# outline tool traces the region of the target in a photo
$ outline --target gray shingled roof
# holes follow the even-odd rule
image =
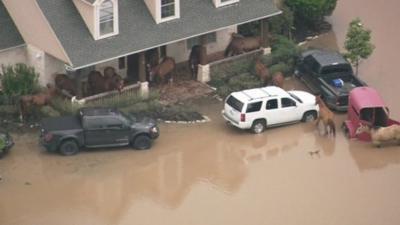
[[[9,14],[4,5],[2,1],[0,1],[0,51],[9,48],[15,47],[21,45],[25,43],[20,34]]]
[[[166,23],[156,24],[148,10],[143,0],[119,0],[119,35],[108,38],[95,41],[90,33],[71,0],[37,0],[39,5],[65,50],[72,63],[72,67],[79,68],[94,64],[98,62],[130,54],[178,40],[187,38],[233,25],[255,20],[273,15],[280,12],[273,3],[273,0],[242,0],[237,4],[232,5],[220,8],[215,8],[211,0],[181,0],[181,18]]]

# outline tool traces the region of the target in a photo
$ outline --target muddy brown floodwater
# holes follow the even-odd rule
[[[300,224],[315,225],[329,224],[336,225],[400,225],[400,150],[398,146],[386,147],[380,150],[373,148],[370,144],[347,140],[340,131],[335,139],[321,136],[313,124],[299,124],[271,129],[260,135],[256,135],[238,130],[226,125],[219,114],[223,103],[216,101],[204,100],[198,102],[199,110],[210,117],[212,121],[204,124],[190,125],[161,124],[161,136],[150,151],[134,151],[127,148],[110,151],[83,152],[74,157],[64,157],[54,154],[47,154],[38,146],[35,133],[15,136],[16,145],[10,155],[0,161],[0,225],[76,225],[181,224],[216,225],[227,224],[234,225],[253,224],[296,225]],[[336,12],[330,19],[334,25],[334,31],[313,44],[328,43],[334,48],[341,46],[349,21],[356,16],[361,17],[367,27],[371,28],[376,49],[373,56],[361,65],[360,75],[371,85],[379,89],[390,107],[394,117],[399,118],[400,110],[397,98],[396,82],[400,81],[395,69],[395,56],[398,50],[396,37],[399,32],[394,21],[400,20],[400,2],[392,1],[353,0],[339,2]],[[303,87],[295,81],[286,85],[287,89]],[[335,116],[337,126],[344,120],[345,114]],[[308,152],[319,152],[312,155]]]

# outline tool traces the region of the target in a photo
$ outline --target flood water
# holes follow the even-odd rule
[[[10,155],[0,161],[0,225],[89,225],[157,224],[232,225],[255,224],[296,225],[300,224],[315,225],[327,224],[338,225],[396,225],[400,223],[400,147],[394,146],[377,149],[366,143],[347,140],[339,129],[336,138],[327,138],[320,135],[313,124],[298,124],[268,130],[259,136],[238,130],[226,125],[219,114],[223,104],[218,101],[203,100],[198,102],[199,111],[211,118],[211,122],[193,125],[173,124],[160,124],[161,135],[150,151],[134,151],[128,148],[111,151],[82,152],[76,156],[68,157],[45,153],[38,145],[35,133],[15,137],[16,145]],[[373,29],[373,40],[377,48],[372,57],[361,65],[360,74],[370,85],[379,89],[395,117],[400,114],[395,82],[400,80],[395,71],[396,31],[394,19],[400,19],[400,2],[392,0],[382,3],[370,0],[341,0],[331,20],[334,25],[334,31],[314,44],[327,43],[334,48],[342,45],[348,22],[355,16],[361,17],[367,27]],[[345,114],[335,116],[337,127],[345,118]],[[286,85],[289,90],[293,87],[302,88],[301,84],[294,82]]]

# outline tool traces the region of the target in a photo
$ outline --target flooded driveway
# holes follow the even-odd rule
[[[335,139],[322,137],[312,124],[298,124],[268,130],[259,136],[227,126],[219,114],[222,107],[221,101],[199,101],[199,110],[211,118],[211,122],[197,125],[161,124],[161,136],[150,151],[135,151],[127,148],[110,151],[83,152],[74,157],[64,157],[54,154],[47,154],[38,146],[35,133],[15,137],[17,143],[10,155],[0,161],[0,225],[49,225],[94,224],[98,225],[149,224],[237,225],[250,224],[299,225],[343,224],[360,225],[395,225],[400,223],[400,164],[400,147],[394,146],[378,150],[367,143],[348,141],[340,131]],[[395,82],[400,80],[395,69],[397,48],[395,23],[390,19],[399,18],[400,2],[392,0],[381,3],[370,0],[354,0],[350,1],[339,1],[337,10],[331,19],[334,25],[334,32],[325,37],[331,43],[342,43],[348,22],[358,14],[367,26],[372,29],[376,49],[372,57],[361,65],[360,75],[369,83],[380,90],[390,106],[393,115],[400,115]],[[345,114],[336,116],[337,126],[344,120]],[[301,87],[295,83],[285,88]]]

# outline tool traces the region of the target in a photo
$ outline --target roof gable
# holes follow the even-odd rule
[[[22,45],[25,43],[17,28],[14,23],[9,14],[2,1],[0,1],[0,51],[6,49]]]

